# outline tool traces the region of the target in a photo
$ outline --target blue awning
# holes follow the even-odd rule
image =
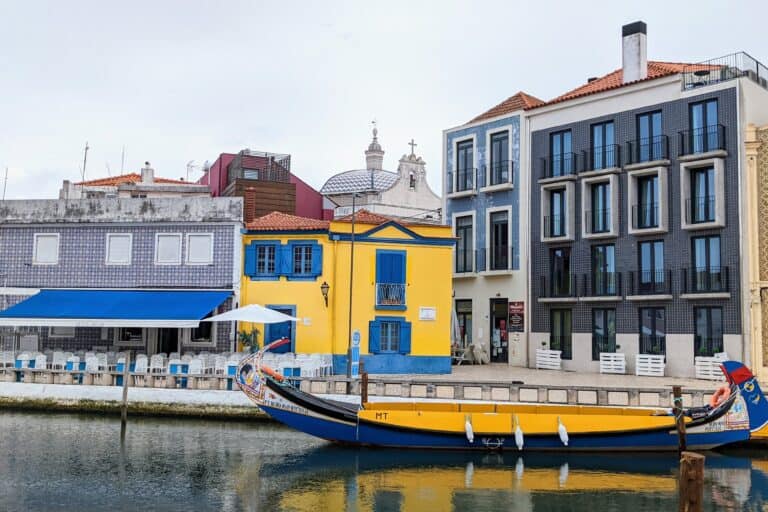
[[[123,290],[56,290],[44,289],[37,294],[7,309],[0,312],[0,326],[126,327],[197,327],[200,320],[210,313],[232,295],[232,291],[175,290],[171,291]]]

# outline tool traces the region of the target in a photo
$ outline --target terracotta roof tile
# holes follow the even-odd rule
[[[714,65],[680,63],[653,61],[648,61],[648,73],[646,78],[627,83],[623,83],[623,70],[619,69],[576,88],[547,102],[527,108],[532,109],[540,106],[553,104],[581,97],[606,91],[641,82],[660,78],[680,73],[685,70],[688,71],[700,69],[710,69],[719,67]]]
[[[543,101],[524,92],[520,91],[492,108],[470,120],[469,123],[475,122],[496,117],[504,114],[526,109],[533,108],[544,103]]]
[[[329,226],[329,221],[320,220],[292,215],[275,211],[271,213],[255,219],[246,225],[247,230],[252,231],[270,231],[293,230],[299,231],[326,230]]]
[[[374,224],[381,224],[392,221],[397,221],[397,219],[373,213],[364,209],[359,209],[355,215],[355,223]],[[351,222],[352,217],[351,214],[334,220],[344,222]]]
[[[141,175],[137,173],[130,173],[122,175],[96,179],[76,183],[76,185],[93,186],[116,186],[126,184],[137,184],[141,182]],[[158,177],[154,177],[154,182],[160,184],[198,185],[195,183],[182,180],[176,180]]]

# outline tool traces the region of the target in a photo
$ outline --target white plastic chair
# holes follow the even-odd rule
[[[149,369],[150,373],[164,373],[165,369],[165,359],[164,354],[156,354],[151,356],[149,365]]]
[[[108,357],[106,353],[98,353],[96,356],[98,363],[99,371],[108,371]]]
[[[88,356],[85,360],[86,365],[85,369],[86,373],[100,373],[99,361],[97,357],[93,356]]]
[[[137,356],[134,371],[134,373],[141,374],[146,374],[148,371],[148,360],[146,355],[142,354]]]
[[[226,375],[227,367],[227,359],[223,356],[218,356],[214,358],[213,373],[216,375]]]
[[[59,351],[55,351],[52,358],[51,367],[54,370],[59,370],[64,369],[66,362],[66,353]]]
[[[35,358],[35,369],[38,370],[45,370],[48,368],[47,359],[47,355],[43,354],[38,354]]]
[[[189,372],[188,370],[189,375],[193,375],[198,376],[203,374],[204,370],[204,365],[202,359],[197,356],[190,361],[189,366]]]

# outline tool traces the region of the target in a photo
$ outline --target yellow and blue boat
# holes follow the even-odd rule
[[[302,432],[337,443],[360,446],[426,449],[552,451],[672,451],[679,449],[676,418],[671,409],[498,403],[388,402],[353,404],[323,399],[297,389],[263,364],[261,351],[241,361],[238,373],[240,387],[254,403],[276,420]],[[736,361],[725,361],[721,366],[729,387],[726,399],[717,405],[682,410],[689,449],[706,450],[749,440],[753,432],[758,433],[768,428],[768,405],[757,381],[748,368]]]

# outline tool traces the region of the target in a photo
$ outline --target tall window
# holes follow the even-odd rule
[[[637,132],[638,136],[636,157],[638,162],[643,162],[659,160],[663,158],[662,113],[658,111],[654,112],[641,114],[637,116]]]
[[[593,309],[592,314],[593,327],[592,338],[592,360],[599,360],[601,352],[616,352],[616,340],[615,309]]]
[[[647,294],[662,293],[665,291],[664,254],[664,243],[660,240],[654,241],[639,242],[639,263],[638,290],[640,294]]]
[[[509,229],[508,211],[492,212],[490,218],[491,249],[490,262],[491,270],[506,270],[509,268],[508,261],[509,247],[508,243]]]
[[[459,333],[458,333],[460,341],[462,347],[468,347],[472,342],[472,300],[456,300],[456,311],[458,319],[459,329]]]
[[[610,195],[611,191],[609,182],[599,182],[591,185],[591,202],[592,210],[588,217],[591,225],[590,233],[604,233],[610,231],[610,206],[611,202]]]
[[[692,223],[707,222],[713,222],[715,219],[715,172],[713,167],[701,168],[691,170],[691,186],[690,213]]]
[[[724,283],[721,266],[720,239],[720,235],[713,235],[709,236],[697,237],[692,239],[692,274],[691,278],[694,291],[702,292],[715,291],[715,292],[724,290]]]
[[[473,164],[473,141],[470,140],[457,143],[456,149],[457,153],[457,191],[462,191],[471,190],[473,186],[474,171]]]
[[[716,307],[696,307],[694,311],[695,326],[694,351],[695,356],[702,356],[711,357],[720,352],[724,352],[723,345],[723,337],[722,308]]]
[[[293,245],[293,274],[308,274],[312,273],[312,245]]]
[[[555,189],[550,191],[549,217],[545,219],[546,226],[549,237],[554,237],[565,236],[566,232],[565,228],[566,196],[566,189]]]
[[[645,175],[637,177],[637,185],[638,203],[634,214],[637,228],[649,228],[658,227],[659,223],[659,217],[658,213],[659,203],[659,178],[657,173],[652,175]]]
[[[276,246],[272,245],[261,245],[256,248],[256,274],[275,274]]]
[[[571,131],[564,131],[554,133],[550,135],[550,176],[562,176],[574,173],[574,165],[572,149],[572,138]]]
[[[570,309],[553,309],[550,314],[551,324],[549,350],[561,350],[561,358],[569,360],[572,359],[572,341],[571,337],[572,329],[572,313]]]
[[[471,216],[456,217],[456,235],[458,239],[456,249],[456,273],[471,272],[474,270],[473,265],[473,257],[474,253],[472,231],[473,233],[473,220]]]
[[[618,161],[614,137],[614,125],[612,121],[603,123],[592,125],[592,143],[591,152],[592,164],[591,169],[603,169],[618,166]]]
[[[509,131],[496,133],[491,135],[490,144],[491,144],[490,163],[490,185],[495,185],[510,182],[509,151]]]
[[[571,296],[573,291],[572,288],[572,281],[570,269],[570,248],[566,247],[551,249],[551,267],[552,271],[551,278],[551,293],[553,297],[564,296]]]
[[[617,295],[617,282],[615,268],[615,248],[613,244],[597,245],[592,247],[592,295],[598,296],[605,295]]]
[[[693,153],[697,153],[711,151],[719,148],[720,146],[718,127],[718,105],[716,99],[695,103],[690,105],[690,128],[689,143]]]
[[[390,321],[380,321],[380,352],[399,352],[400,346],[400,322]]]
[[[665,309],[660,307],[652,307],[648,308],[639,308],[640,322],[640,340],[639,353],[644,354],[661,355],[665,355]]]

